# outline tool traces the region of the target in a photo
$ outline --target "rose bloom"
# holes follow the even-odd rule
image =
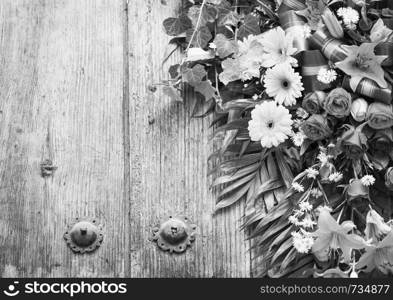
[[[358,159],[362,158],[364,153],[367,148],[367,138],[362,131],[364,126],[361,125],[357,128],[351,125],[345,125],[346,131],[344,132],[339,140],[339,142],[343,150],[350,159]]]
[[[349,115],[351,111],[352,99],[352,98],[351,94],[346,91],[345,89],[341,88],[336,88],[330,92],[323,103],[324,105],[324,109],[325,109],[327,113],[338,118],[343,118]]]
[[[351,114],[354,120],[358,121],[356,122],[361,122],[365,120],[368,108],[368,104],[367,101],[362,98],[358,98],[360,99],[356,99],[352,104],[351,109]]]
[[[368,122],[368,124],[371,128],[376,129],[383,129],[390,128],[393,124],[393,110],[391,105],[384,104],[382,103],[375,102],[371,104],[370,104],[367,112],[366,119]]]
[[[304,121],[300,127],[304,134],[310,139],[314,141],[316,141],[324,139],[328,137],[332,134],[332,130],[329,125],[328,122],[327,118],[323,116],[318,114],[314,114],[308,119],[305,122]]]
[[[302,104],[302,106],[308,113],[312,114],[316,114],[320,112],[321,110],[322,104],[326,97],[326,93],[325,93],[321,91],[316,91],[314,92],[308,93],[303,99]]]

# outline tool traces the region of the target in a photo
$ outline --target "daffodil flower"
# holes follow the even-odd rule
[[[375,55],[374,50],[377,44],[375,43],[364,43],[359,46],[344,46],[348,53],[348,55],[345,60],[336,63],[336,66],[348,75],[351,76],[350,85],[353,91],[355,91],[358,85],[363,78],[367,78],[373,80],[382,88],[387,88],[387,83],[384,77],[384,71],[380,64],[388,57],[381,55]]]
[[[332,217],[328,209],[324,208],[321,208],[318,220],[318,229],[314,234],[317,238],[312,248],[313,253],[320,261],[328,261],[328,253],[331,251],[335,251],[341,248],[345,263],[351,261],[351,253],[352,249],[361,249],[365,248],[365,242],[359,235],[348,233],[356,227],[352,221],[346,221],[340,224]]]

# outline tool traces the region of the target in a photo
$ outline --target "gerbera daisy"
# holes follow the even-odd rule
[[[286,108],[272,101],[268,101],[257,105],[251,113],[251,119],[248,128],[250,137],[252,141],[259,141],[263,147],[270,148],[278,145],[286,140],[292,131],[291,127],[293,123],[290,113]]]
[[[267,70],[265,75],[264,82],[267,94],[275,99],[276,103],[283,104],[289,106],[296,104],[296,98],[301,97],[303,89],[304,90],[299,73],[294,72],[294,69],[288,64],[281,64]]]
[[[264,48],[264,53],[262,56],[262,66],[266,68],[272,67],[278,64],[287,63],[294,66],[297,66],[297,61],[293,56],[297,51],[297,49],[293,47],[293,36],[290,34],[286,34],[284,30],[280,27],[278,27],[267,31],[269,32],[264,33],[261,39],[261,43]]]

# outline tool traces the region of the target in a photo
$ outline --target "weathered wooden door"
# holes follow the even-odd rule
[[[176,57],[162,66],[168,37],[163,33],[161,23],[165,18],[175,15],[180,0],[16,0],[1,0],[0,5],[0,252],[0,274],[4,277],[94,277],[250,277],[251,259],[244,233],[238,227],[244,209],[241,204],[213,216],[214,195],[209,188],[210,181],[207,177],[207,158],[211,151],[209,119],[191,119],[188,104],[173,103],[158,90],[154,93],[150,86],[166,78],[166,68]],[[170,214],[184,214],[198,226],[196,241],[188,251],[179,255],[171,255],[160,250],[149,239],[153,227]],[[104,226],[104,242],[94,254],[74,254],[66,245],[63,238],[67,225],[79,216],[96,217]],[[44,174],[41,167],[50,161],[57,169],[49,168]]]

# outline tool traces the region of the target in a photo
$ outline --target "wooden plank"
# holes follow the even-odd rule
[[[1,0],[0,8],[0,197],[0,273],[3,277],[30,276],[67,276],[106,276],[115,277],[128,275],[128,236],[125,231],[128,221],[124,179],[125,175],[122,114],[124,70],[123,52],[125,20],[124,3],[120,0],[24,0]],[[97,217],[104,225],[105,236],[103,246],[92,255],[75,255],[67,248],[62,237],[67,225],[73,218],[85,215]],[[58,168],[52,177],[41,178],[40,165],[45,159],[51,159]]]
[[[214,195],[208,188],[211,183],[206,176],[207,172],[207,157],[212,151],[212,142],[207,138],[211,133],[209,126],[210,119],[190,119],[190,105],[176,103],[164,96],[160,90],[154,93],[149,90],[149,86],[167,78],[167,69],[170,64],[178,61],[179,57],[174,55],[165,66],[161,65],[169,39],[162,30],[162,22],[165,18],[176,15],[176,9],[181,1],[133,0],[128,4],[129,36],[129,56],[130,122],[131,150],[130,154],[131,168],[130,176],[131,198],[131,277],[248,277],[250,273],[250,259],[244,233],[239,230],[239,221],[243,212],[243,204],[238,205],[214,216],[212,214],[215,201]],[[171,255],[158,250],[157,246],[148,240],[153,227],[166,217],[178,214],[185,215],[199,226],[195,243],[190,250],[180,255]]]

